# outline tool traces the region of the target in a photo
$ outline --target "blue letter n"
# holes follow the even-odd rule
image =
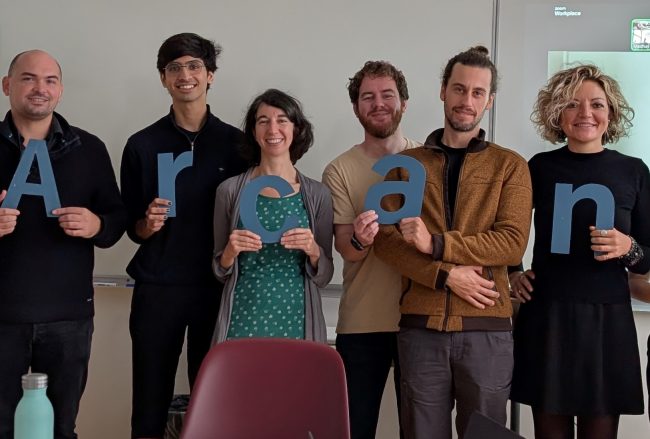
[[[573,184],[557,183],[555,189],[555,196],[554,203],[551,248],[551,253],[566,254],[570,254],[570,245],[572,222],[572,213],[574,205],[579,201],[583,199],[592,199],[596,204],[596,220],[595,225],[597,229],[602,229],[607,230],[613,228],[614,222],[615,204],[613,195],[607,187],[599,184],[586,184],[573,191]]]

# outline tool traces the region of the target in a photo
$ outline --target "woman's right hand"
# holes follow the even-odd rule
[[[246,230],[235,229],[231,233],[227,244],[220,258],[220,265],[225,268],[231,267],[241,251],[259,251],[262,247],[262,241],[260,236],[250,231]]]
[[[531,281],[535,279],[535,273],[531,270],[527,270],[523,272],[518,271],[510,273],[509,278],[511,289],[511,295],[524,303],[532,299],[530,293],[534,290]]]

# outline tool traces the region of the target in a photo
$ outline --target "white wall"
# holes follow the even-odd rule
[[[408,110],[403,120],[404,133],[420,141],[434,128],[442,124],[442,107],[438,101],[439,75],[444,62],[453,54],[478,43],[490,46],[492,33],[492,1],[456,0],[439,1],[413,0],[398,3],[390,0],[284,0],[266,1],[244,0],[117,0],[105,1],[61,0],[47,5],[40,0],[7,1],[2,2],[0,17],[0,69],[5,71],[14,55],[26,49],[41,48],[51,52],[62,64],[65,90],[59,110],[70,122],[98,135],[108,146],[115,167],[119,168],[122,150],[128,136],[148,125],[168,112],[170,100],[160,83],[155,64],[157,50],[164,39],[178,32],[196,32],[221,44],[224,49],[208,100],[214,113],[227,122],[239,126],[246,108],[252,97],[270,87],[286,90],[298,98],[315,127],[315,146],[297,165],[308,175],[318,178],[329,161],[362,139],[363,131],[353,114],[346,89],[347,80],[369,59],[388,59],[404,71],[411,93]],[[97,274],[122,275],[135,247],[124,238],[115,248],[97,252]],[[0,114],[8,108],[7,99],[0,99]]]

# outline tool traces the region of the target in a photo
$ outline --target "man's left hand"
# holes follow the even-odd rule
[[[424,223],[420,217],[403,218],[399,224],[401,232],[406,242],[414,244],[419,251],[426,254],[433,254],[433,243],[432,236],[427,229]]]
[[[58,216],[59,224],[67,235],[75,237],[91,238],[99,233],[101,226],[101,221],[99,217],[86,208],[78,207],[67,207],[53,210],[53,214]]]

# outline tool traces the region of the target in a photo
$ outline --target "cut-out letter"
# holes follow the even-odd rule
[[[22,195],[28,195],[43,196],[45,208],[47,217],[55,217],[52,211],[60,207],[60,201],[46,142],[42,140],[30,140],[27,145],[22,155],[7,192],[6,197],[1,207],[17,209]],[[31,183],[27,182],[32,164],[36,159],[40,177],[40,183]]]
[[[193,151],[187,151],[179,155],[174,161],[173,153],[162,153],[158,154],[158,197],[169,200],[172,203],[169,209],[168,217],[176,217],[176,198],[175,185],[176,177],[181,170],[192,165],[193,161]]]
[[[394,224],[405,218],[420,216],[423,202],[426,173],[423,165],[417,160],[411,157],[397,154],[398,155],[388,155],[377,161],[372,169],[383,177],[393,168],[404,168],[408,171],[409,181],[384,181],[371,186],[366,194],[364,210],[374,210],[378,216],[378,224]],[[390,194],[402,194],[405,202],[401,208],[393,212],[386,211],[381,206],[381,201],[383,197]]]
[[[253,232],[260,236],[263,243],[274,243],[279,242],[283,233],[299,226],[299,218],[292,215],[286,217],[282,226],[277,231],[270,231],[264,228],[259,219],[257,213],[257,198],[260,191],[264,188],[270,187],[277,191],[282,198],[293,193],[293,189],[290,183],[278,176],[270,175],[264,175],[256,178],[248,182],[243,188],[240,200],[240,217],[244,228]]]
[[[585,199],[592,199],[596,204],[596,212],[595,225],[597,229],[607,230],[612,229],[614,225],[615,201],[612,192],[605,186],[598,184],[587,184],[579,187],[573,192],[573,185],[564,183],[556,183],[555,190],[551,246],[551,252],[559,254],[570,254],[570,247],[572,223],[572,213],[574,205],[579,201]]]

